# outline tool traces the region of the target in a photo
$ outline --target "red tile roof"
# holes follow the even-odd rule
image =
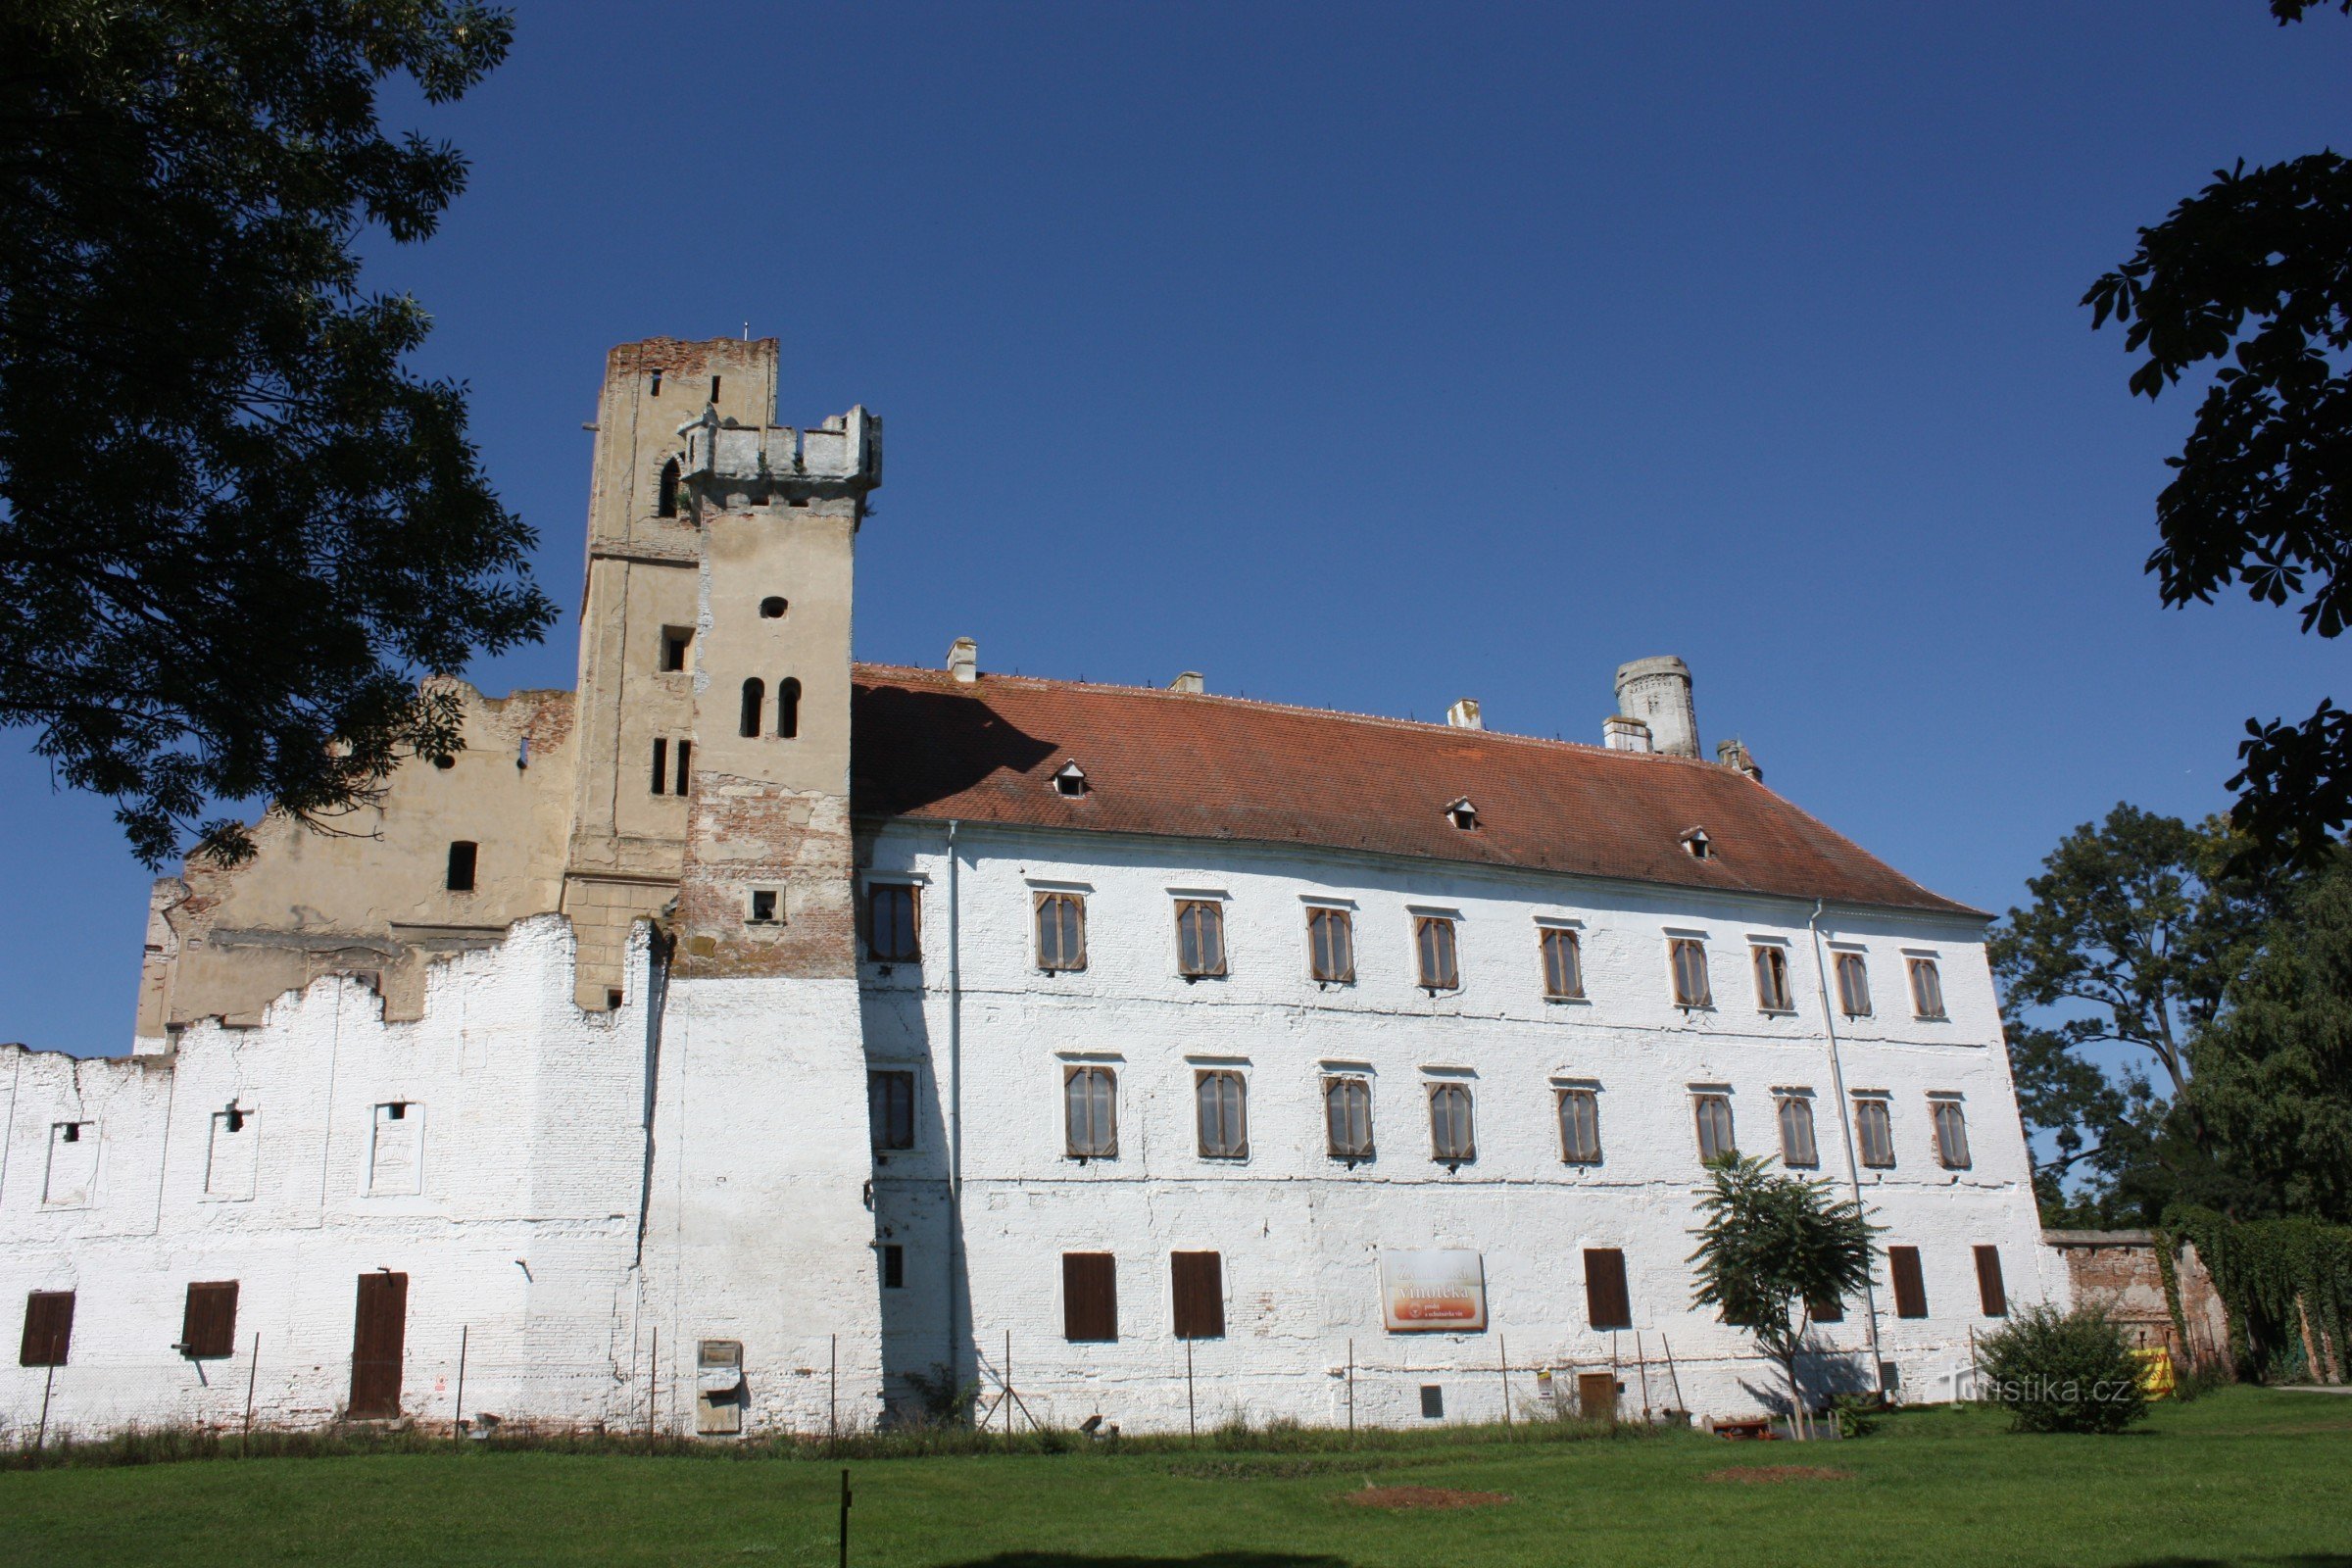
[[[853,671],[853,808],[860,815],[1079,829],[1179,838],[1307,846],[1965,915],[1980,913],[1914,883],[1751,778],[1713,762],[1207,695],[988,674],[967,685],[941,671],[858,663]],[[1054,773],[1073,760],[1085,773],[1088,791],[1074,800],[1055,791]],[[1478,812],[1474,831],[1452,826],[1446,808],[1466,796]],[[1684,850],[1683,835],[1703,827],[1713,852],[1702,861]]]

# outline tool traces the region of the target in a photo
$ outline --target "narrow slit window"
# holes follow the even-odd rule
[[[1310,947],[1310,977],[1319,982],[1344,984],[1354,980],[1352,950],[1351,912],[1343,908],[1309,908],[1307,918]]]
[[[658,368],[651,371],[650,395],[657,398],[661,396],[664,371]]]
[[[1067,1156],[1081,1160],[1116,1156],[1117,1150],[1114,1071],[1104,1066],[1079,1066],[1066,1069],[1064,1083]]]
[[[1713,1006],[1705,945],[1696,939],[1677,938],[1670,941],[1670,960],[1675,1004],[1687,1008],[1708,1008]]]
[[[1459,980],[1454,920],[1442,916],[1418,916],[1415,922],[1420,986],[1431,992],[1459,989]]]
[[[667,780],[667,756],[668,746],[665,738],[655,738],[652,744],[651,793],[658,795],[666,794]]]
[[[903,1289],[905,1285],[905,1250],[901,1244],[885,1244],[881,1249],[882,1288],[892,1290]]]
[[[1836,971],[1840,1009],[1849,1017],[1870,1016],[1872,1009],[1866,962],[1863,954],[1841,953],[1837,955]]]
[[[710,402],[714,405],[719,401],[722,380],[720,376],[714,374],[710,379]]]
[[[764,682],[758,677],[746,678],[742,685],[739,735],[744,738],[756,738],[761,733],[765,694]]]
[[[1886,1100],[1875,1098],[1861,1098],[1854,1102],[1854,1118],[1860,1163],[1867,1168],[1889,1169],[1897,1164],[1891,1136],[1890,1109]]]
[[[1541,942],[1545,996],[1552,1000],[1581,1000],[1585,994],[1581,966],[1581,949],[1578,934],[1572,929],[1546,927],[1542,929]]]
[[[1756,945],[1752,952],[1758,1009],[1767,1012],[1785,1012],[1793,1010],[1790,992],[1787,952],[1777,945]]]
[[[1602,1159],[1597,1117],[1597,1094],[1590,1089],[1567,1088],[1558,1092],[1558,1109],[1563,1162],[1576,1165],[1599,1165]]]
[[[1324,1090],[1327,1129],[1327,1149],[1331,1157],[1350,1163],[1372,1158],[1375,1152],[1368,1082],[1360,1077],[1336,1077],[1325,1080]]]
[[[1807,1097],[1792,1095],[1781,1099],[1778,1109],[1784,1165],[1791,1168],[1818,1168],[1819,1162],[1811,1102]]]
[[[1934,958],[1916,957],[1909,960],[1909,975],[1916,1017],[1925,1021],[1941,1021],[1947,1017],[1937,962]]]
[[[1447,1083],[1431,1086],[1429,1096],[1434,1160],[1452,1166],[1475,1159],[1472,1095],[1468,1085]]]
[[[1729,1096],[1709,1093],[1693,1095],[1693,1103],[1698,1150],[1703,1162],[1710,1162],[1737,1155],[1733,1109]]]
[[[470,841],[452,841],[448,847],[445,885],[449,891],[472,891],[475,887],[477,866],[478,845]]]
[[[1247,1089],[1243,1073],[1229,1070],[1199,1071],[1196,1084],[1200,1155],[1211,1158],[1244,1158],[1248,1153],[1246,1106]]]
[[[689,793],[689,766],[692,743],[685,738],[677,741],[673,787],[674,796],[683,797]]]
[[[877,884],[868,891],[868,953],[871,959],[881,962],[912,962],[920,957],[918,889],[906,884]]]
[[[1038,895],[1036,906],[1037,953],[1039,969],[1050,972],[1084,970],[1086,966],[1083,897],[1075,893],[1052,892]]]
[[[1180,973],[1187,978],[1221,977],[1227,973],[1222,924],[1222,906],[1217,901],[1179,901],[1177,911]]]
[[[778,683],[776,706],[776,734],[778,738],[788,739],[797,738],[799,710],[802,693],[802,684],[797,677],[786,677]]]

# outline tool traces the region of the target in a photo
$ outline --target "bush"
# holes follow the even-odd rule
[[[1980,1343],[1983,1397],[2009,1410],[2013,1431],[2110,1433],[2122,1430],[2145,1415],[2145,1396],[2137,1382],[2138,1365],[2120,1327],[2099,1308],[2085,1305],[2064,1314],[2046,1305],[2028,1309]]]
[[[1839,1437],[1847,1439],[1865,1437],[1876,1430],[1885,1413],[1884,1404],[1878,1395],[1839,1394],[1831,1400],[1830,1413]]]

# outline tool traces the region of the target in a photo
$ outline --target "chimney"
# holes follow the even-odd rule
[[[1186,671],[1181,673],[1170,683],[1169,690],[1173,692],[1198,695],[1205,692],[1204,676],[1199,671]]]
[[[1446,711],[1446,723],[1452,727],[1473,730],[1483,730],[1480,705],[1476,699],[1466,697],[1456,701]]]
[[[1719,742],[1716,750],[1719,764],[1734,769],[1758,782],[1762,782],[1763,772],[1744,744],[1736,737]]]
[[[959,637],[953,643],[948,655],[947,667],[958,683],[971,683],[977,680],[977,642],[969,637]]]
[[[1646,754],[1652,751],[1650,729],[1642,720],[1619,715],[1604,718],[1603,743],[1606,749]]]
[[[1692,758],[1700,756],[1690,670],[1682,659],[1668,656],[1639,660],[1619,666],[1616,675],[1617,713],[1644,721],[1652,738],[1652,749],[1662,754]]]

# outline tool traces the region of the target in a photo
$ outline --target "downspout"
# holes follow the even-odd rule
[[[1839,1124],[1853,1200],[1859,1212],[1863,1202],[1858,1164],[1835,1021],[1836,1005],[1830,987],[1819,921],[1824,911],[1824,902],[1817,898],[1808,922],[1824,1012],[1838,1119]],[[1887,1394],[1873,1281],[1865,1280],[1866,1318],[1874,1380],[1883,1403]]]
[[[961,1243],[961,1110],[958,820],[951,820],[947,827],[949,913],[948,948],[948,1117],[949,1168],[947,1189],[948,1342],[949,1390],[961,1388],[963,1264]]]

